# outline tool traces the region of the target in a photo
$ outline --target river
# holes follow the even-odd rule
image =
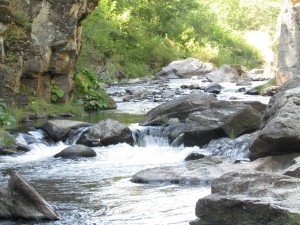
[[[28,133],[35,141],[29,144],[32,151],[14,156],[0,156],[1,182],[7,182],[5,171],[12,168],[17,169],[58,212],[62,219],[58,221],[34,221],[0,221],[0,224],[10,225],[15,224],[53,224],[58,225],[62,224],[69,225],[90,224],[113,225],[129,225],[133,224],[144,225],[186,225],[192,220],[197,219],[194,214],[196,201],[200,198],[210,194],[210,186],[184,185],[179,185],[167,183],[137,184],[130,182],[130,178],[136,173],[144,169],[172,165],[179,165],[184,163],[184,158],[191,152],[198,149],[197,147],[187,148],[183,146],[177,147],[170,147],[165,139],[143,135],[143,147],[137,145],[133,146],[122,144],[93,148],[97,153],[97,157],[93,158],[72,160],[68,159],[55,158],[52,156],[69,146],[65,143],[48,144],[43,138],[43,132],[39,130],[28,129]],[[125,103],[119,102],[117,111],[106,113],[104,117],[112,117],[119,113],[125,113],[139,114],[161,103],[146,102],[142,101]],[[221,98],[227,99],[229,93],[234,93],[229,85]],[[93,122],[101,120],[103,113],[101,118],[94,116],[81,119]],[[129,87],[125,85],[112,87],[107,91],[110,92]],[[25,143],[24,134],[18,134],[18,141]],[[174,81],[170,85],[176,89],[181,81]],[[136,129],[137,124],[131,124],[132,129]],[[134,116],[138,122],[140,116]],[[145,88],[142,84],[138,88]],[[267,101],[266,97],[260,101]],[[146,88],[150,88],[146,83]]]

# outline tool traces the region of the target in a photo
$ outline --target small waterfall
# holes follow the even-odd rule
[[[40,130],[36,130],[30,131],[27,133],[19,133],[16,138],[16,142],[22,145],[28,146],[31,144],[35,144],[40,143],[44,144],[48,146],[52,146],[55,145],[54,141],[48,137],[47,136],[44,131],[39,129]]]
[[[167,137],[163,136],[163,135],[161,127],[157,126],[143,126],[133,125],[131,126],[130,127],[135,143],[136,146],[143,147],[153,146],[164,147],[169,147],[170,145]]]
[[[82,133],[83,133],[90,127],[81,127],[77,129],[78,130],[72,131],[72,132],[69,136],[69,137],[66,142],[66,144],[71,145],[75,145],[76,143],[79,139]]]

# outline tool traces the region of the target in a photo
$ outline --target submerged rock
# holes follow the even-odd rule
[[[36,190],[31,186],[25,178],[15,171],[9,171],[10,178],[8,184],[8,190],[1,188],[0,193],[0,219],[16,219],[39,220],[45,219],[52,220],[59,220],[60,216],[55,211],[45,200],[42,196],[40,196]]]
[[[75,145],[66,148],[60,152],[55,155],[54,154],[54,158],[59,158],[57,157],[66,158],[71,158],[88,157],[96,157],[97,155],[95,151],[91,148],[83,145]]]

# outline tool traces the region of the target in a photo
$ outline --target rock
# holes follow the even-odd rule
[[[85,137],[88,137],[88,140],[91,140],[90,143],[86,143],[87,146],[100,146],[105,145],[105,146],[114,144],[123,143],[127,143],[132,145],[134,142],[131,131],[128,126],[125,125],[115,120],[110,119],[106,119],[90,127],[82,134],[77,143],[84,143],[83,139],[86,140]],[[99,145],[92,145],[97,143],[94,142],[97,141]]]
[[[131,178],[131,182],[138,183],[163,183],[186,184],[209,185],[216,178],[220,176],[225,173],[226,168],[233,163],[233,161],[225,158],[219,157],[206,157],[201,159],[189,161],[179,166],[174,166],[160,167],[142,170],[136,174]]]
[[[181,121],[184,121],[187,116],[191,113],[196,111],[201,110],[207,109],[212,101],[218,101],[214,96],[208,95],[204,93],[195,93],[178,98],[154,108],[147,113],[144,118],[139,124],[143,126],[150,125],[159,125],[163,124],[170,118],[177,118]]]
[[[250,147],[250,158],[253,159],[270,155],[277,155],[295,152],[300,152],[299,146],[300,142],[300,136],[299,132],[300,126],[298,121],[300,120],[300,78],[295,78],[284,84],[270,100],[267,108],[262,118],[261,124],[259,132]]]
[[[216,83],[212,83],[208,85],[207,85],[204,90],[204,92],[218,94],[220,93],[222,88],[220,84]]]
[[[178,123],[174,124],[171,124],[164,128],[163,135],[163,136],[167,136],[169,140],[170,144],[171,143],[179,136],[184,133],[185,129],[185,124],[183,123]]]
[[[247,91],[246,92],[245,94],[252,95],[260,95],[258,88],[255,87]]]
[[[253,84],[249,81],[242,81],[240,82],[239,82],[235,85],[238,86],[250,86]]]
[[[261,94],[261,95],[266,96],[272,96],[278,91],[279,87],[280,86],[270,86],[268,87],[267,87],[264,89],[263,90]]]
[[[97,155],[95,151],[91,148],[83,145],[75,145],[66,148],[60,152],[54,155],[54,158],[59,158],[57,157],[66,158],[71,158],[88,157],[96,157]]]
[[[85,122],[80,121],[64,120],[50,120],[40,126],[40,128],[44,130],[53,140],[57,142],[58,141],[65,140],[67,139],[69,134],[73,131],[76,130],[81,127],[85,127],[90,126],[90,124]]]
[[[205,156],[204,155],[199,153],[193,152],[194,153],[190,153],[184,160],[185,161],[190,161],[194,160],[203,159]]]
[[[250,144],[252,140],[256,135],[256,133],[246,134],[239,137],[234,137],[234,136],[233,132],[228,136],[232,135],[232,137],[215,139],[212,140],[204,147],[206,152],[210,152],[212,155],[217,156],[225,156],[236,159],[237,160],[244,161],[248,161],[249,159],[249,150]]]
[[[284,176],[259,172],[233,172],[226,174],[215,180],[212,185],[212,194],[197,201],[195,213],[197,217],[202,219],[189,223],[193,225],[226,225],[239,224],[256,225],[275,224],[273,225],[289,224],[293,220],[293,216],[299,216],[300,210],[300,205],[299,201],[300,197],[300,179]]]
[[[175,96],[174,92],[170,90],[165,90],[167,91],[163,91],[162,95],[160,96],[165,99],[168,98],[173,98]]]
[[[238,137],[244,134],[253,132],[258,129],[260,125],[261,113],[260,111],[250,105],[244,104],[243,102],[231,101],[215,101],[211,102],[207,108],[190,114],[185,121],[186,127],[184,134],[184,142],[185,146],[202,146],[206,144],[213,139],[216,139],[224,137],[228,137],[234,135],[234,137]]]
[[[225,82],[238,82],[240,78],[240,76],[237,70],[231,66],[226,64],[224,65],[223,65],[217,70],[207,74],[206,77],[210,82],[218,83]]]
[[[36,190],[31,186],[25,178],[15,171],[9,171],[10,178],[8,184],[8,190],[1,188],[0,193],[0,219],[14,219],[39,220],[59,220],[60,216],[55,211],[45,200],[42,196],[40,196]]]
[[[204,75],[210,72],[215,70],[213,64],[209,63],[204,63],[194,58],[190,58],[183,60],[175,61],[171,63],[167,66],[165,67],[159,72],[154,75],[157,77],[166,77],[171,79],[181,77],[188,77]]]
[[[98,4],[98,0],[94,0],[62,1],[64,0],[50,1],[32,0],[24,2],[23,0],[9,1],[9,5],[5,4],[0,6],[0,20],[6,24],[0,28],[5,28],[6,32],[1,34],[4,41],[5,52],[2,53],[8,55],[13,55],[16,60],[10,60],[4,56],[5,60],[1,62],[0,89],[0,96],[6,102],[15,103],[22,106],[27,104],[30,96],[50,102],[51,98],[52,82],[64,91],[64,96],[59,98],[57,102],[71,102],[74,85],[74,67],[81,48],[82,21]],[[9,63],[9,69],[5,68]],[[24,88],[27,92],[23,92]]]
[[[293,1],[286,1],[282,7],[281,16],[281,23],[280,38],[278,50],[278,58],[276,78],[276,84],[280,85],[293,78],[299,76],[300,68],[300,58],[299,51],[300,45],[299,36],[300,28],[299,24],[300,12],[300,8],[299,4],[297,5],[292,4]]]

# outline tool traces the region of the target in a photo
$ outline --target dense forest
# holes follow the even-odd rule
[[[194,57],[206,62],[211,62],[218,66],[225,64],[239,64],[249,69],[262,67],[264,63],[259,51],[249,44],[242,36],[248,31],[259,30],[268,33],[271,37],[275,35],[277,20],[283,0],[171,0],[155,0],[151,1],[145,0],[102,0],[96,9],[88,19],[84,21],[83,42],[82,52],[77,64],[77,72],[82,74],[82,70],[96,73],[99,78],[109,82],[122,78],[130,78],[151,75],[172,61],[190,57]]]

